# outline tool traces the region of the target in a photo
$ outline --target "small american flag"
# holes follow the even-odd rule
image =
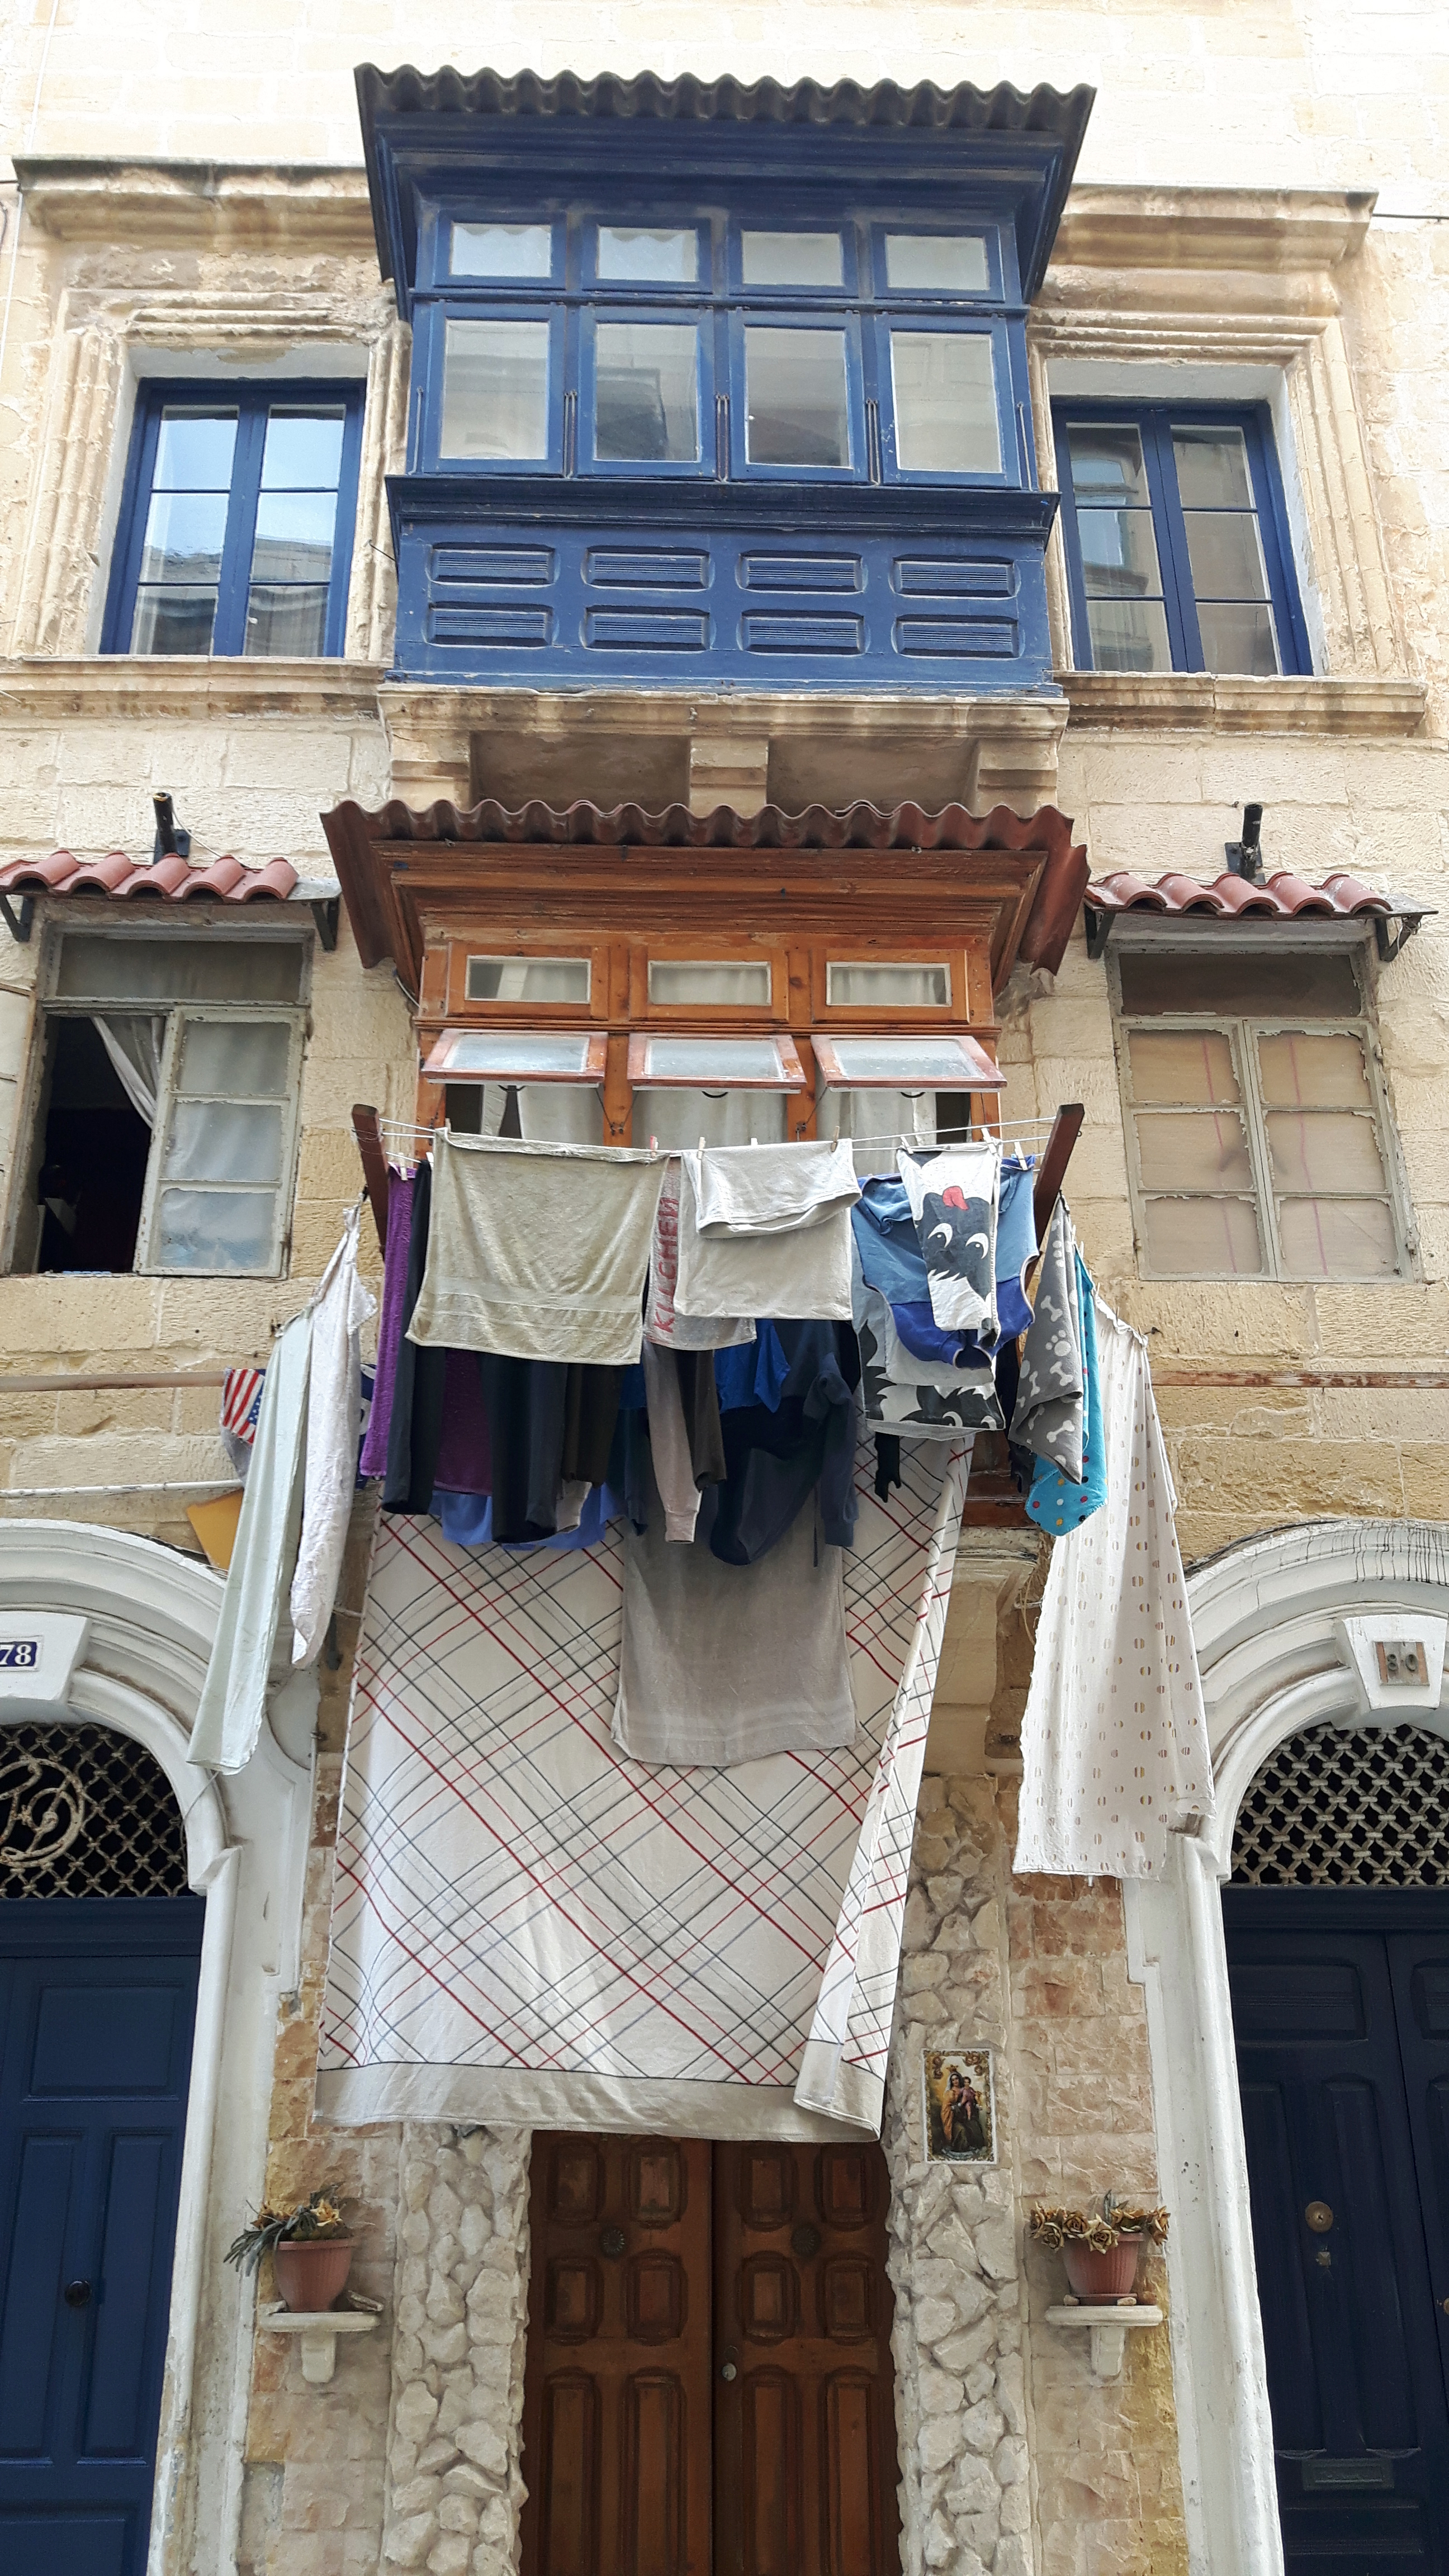
[[[265,1374],[264,1369],[252,1367],[228,1370],[223,1383],[220,1418],[221,1429],[250,1446],[254,1440]]]

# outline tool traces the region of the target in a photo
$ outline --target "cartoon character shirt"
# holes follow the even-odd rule
[[[926,1266],[931,1308],[937,1325],[943,1329],[970,1332],[989,1342],[997,1333],[995,1262],[1001,1174],[1000,1143],[987,1140],[951,1147],[920,1162],[903,1150],[897,1159]]]

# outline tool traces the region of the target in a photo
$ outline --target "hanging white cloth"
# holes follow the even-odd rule
[[[1106,1504],[1080,1527],[1054,1541],[1023,1728],[1017,1872],[1141,1879],[1160,1874],[1167,1862],[1170,1832],[1213,1808],[1212,1772],[1204,1705],[1174,1519],[1176,1499],[1155,1407],[1145,1344],[1097,1299],[1095,1309],[1107,1478]]]
[[[164,1014],[122,1014],[107,1018],[95,1015],[92,1023],[130,1102],[148,1126],[154,1128],[159,1098],[162,1059],[165,1045],[166,1021]]]
[[[301,1543],[291,1589],[294,1665],[311,1665],[320,1650],[335,1599],[355,1487],[361,1418],[360,1326],[376,1309],[376,1301],[357,1276],[360,1206],[352,1210],[313,1304]]]
[[[312,1316],[310,1309],[288,1323],[274,1341],[267,1368],[253,1451],[221,1612],[191,1738],[191,1760],[225,1774],[242,1770],[254,1752],[263,1720],[269,1671],[285,1586],[293,1564],[300,1525]]]

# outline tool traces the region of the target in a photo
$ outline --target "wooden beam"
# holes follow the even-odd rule
[[[356,1103],[350,1112],[361,1159],[365,1184],[381,1247],[386,1251],[390,1186],[387,1163],[382,1143],[378,1113],[375,1107]]]
[[[1061,1192],[1065,1174],[1084,1121],[1085,1112],[1083,1103],[1059,1104],[1052,1129],[1038,1167],[1033,1202],[1037,1242],[1044,1242],[1047,1228]]]

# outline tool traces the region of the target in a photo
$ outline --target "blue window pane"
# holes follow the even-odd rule
[[[984,293],[990,285],[986,241],[980,236],[887,234],[885,238],[887,283],[894,292],[952,292],[958,294]]]
[[[450,266],[453,276],[516,280],[546,280],[552,275],[552,227],[547,224],[454,223],[451,230]]]
[[[215,588],[177,586],[138,589],[129,648],[133,654],[209,654],[212,649],[217,597]]]
[[[157,493],[152,499],[147,518],[140,572],[142,583],[165,582],[214,585],[219,577],[228,510],[227,493]]]
[[[691,324],[599,324],[596,337],[596,454],[603,460],[694,462],[700,454],[698,330]]]
[[[161,414],[152,484],[155,491],[225,491],[230,487],[239,417],[235,409],[203,413],[168,407]]]
[[[643,230],[599,227],[597,272],[600,279],[662,283],[694,283],[699,275],[699,242],[696,230]]]
[[[249,592],[243,650],[248,657],[318,657],[324,650],[328,595],[327,587],[281,586],[253,583]]]
[[[843,247],[839,233],[757,231],[745,230],[741,237],[743,282],[748,286],[811,287],[840,288],[843,283]]]
[[[750,463],[783,465],[839,467],[850,464],[845,333],[835,330],[764,327],[745,329],[747,418],[746,449]]]
[[[324,412],[273,409],[268,417],[261,480],[262,490],[335,489],[340,478],[346,411],[340,406]]]
[[[253,581],[305,581],[327,583],[330,574],[337,505],[333,493],[264,493],[259,498],[251,572]]]

